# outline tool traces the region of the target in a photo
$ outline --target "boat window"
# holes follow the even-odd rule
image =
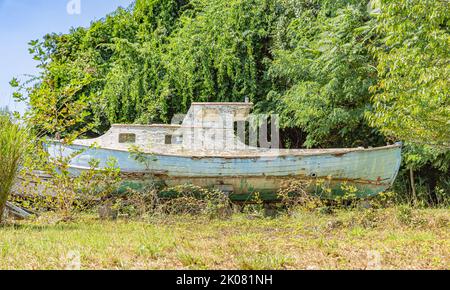
[[[128,133],[121,133],[123,134],[119,134],[119,143],[135,143],[136,141],[136,134]]]

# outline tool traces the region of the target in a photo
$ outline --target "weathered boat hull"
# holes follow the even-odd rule
[[[119,150],[91,148],[78,145],[63,145],[56,142],[47,146],[51,155],[61,154],[68,156],[79,150],[84,151],[71,160],[70,167],[74,174],[90,168],[89,161],[93,159],[100,160],[99,168],[107,166],[106,162],[111,157],[115,158],[128,184],[137,187],[144,183],[149,176],[154,176],[162,180],[169,186],[184,184],[188,183],[204,187],[216,187],[232,193],[234,200],[245,200],[249,194],[256,192],[273,197],[282,184],[288,180],[322,180],[331,188],[339,192],[343,184],[355,186],[358,190],[358,194],[369,196],[386,190],[391,186],[395,179],[401,163],[401,144],[371,149],[356,149],[343,152],[330,151],[325,150],[316,154],[309,154],[305,151],[301,154],[285,154],[269,156],[193,156],[152,154],[148,155],[151,162],[144,164],[138,161],[128,152]]]

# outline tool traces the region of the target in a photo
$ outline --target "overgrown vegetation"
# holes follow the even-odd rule
[[[90,163],[91,167],[77,175],[73,174],[69,169],[69,159],[74,156],[62,157],[51,159],[45,163],[39,163],[39,175],[31,171],[36,167],[29,167],[23,168],[20,180],[17,184],[16,192],[11,200],[29,210],[38,214],[42,214],[43,212],[52,211],[60,216],[61,220],[72,220],[78,215],[85,211],[91,211],[102,205],[107,201],[107,197],[117,190],[121,180],[119,175],[120,171],[113,161],[108,162],[107,166],[99,170],[98,167],[98,161],[94,160]]]
[[[112,193],[117,187],[120,181],[118,168],[114,159],[103,160],[102,170],[98,170],[101,160],[93,159],[89,161],[89,167],[78,175],[70,171],[70,161],[75,158],[85,150],[74,150],[66,154],[60,145],[67,145],[91,128],[91,124],[81,124],[86,116],[80,109],[80,102],[69,103],[63,109],[59,109],[57,103],[48,103],[46,107],[51,114],[37,119],[25,119],[32,129],[27,141],[29,145],[23,159],[23,165],[20,171],[20,179],[17,183],[16,193],[13,197],[14,201],[31,210],[37,212],[51,210],[55,212],[64,220],[72,220],[75,215],[86,209],[90,209],[102,202],[102,198]],[[46,134],[52,135],[56,140],[49,140]],[[53,154],[49,154],[51,150],[54,150]]]
[[[411,192],[406,198],[417,204],[435,205],[447,199],[449,195],[450,135],[450,81],[448,77],[450,70],[450,26],[449,15],[450,3],[446,1],[392,1],[385,1],[377,18],[376,32],[378,36],[371,49],[375,57],[378,74],[378,82],[370,89],[373,94],[372,104],[373,108],[367,115],[370,123],[380,129],[388,140],[399,140],[406,141],[406,147],[404,151],[404,169],[398,180],[396,189],[400,192]]]
[[[26,117],[37,132],[63,138],[75,132],[90,136],[102,134],[113,123],[139,123],[168,122],[175,113],[185,113],[192,101],[242,101],[248,96],[259,112],[276,113],[281,116],[282,142],[285,147],[339,147],[376,146],[395,141],[405,141],[403,169],[396,185],[404,200],[426,205],[437,205],[449,192],[450,137],[449,70],[449,2],[425,0],[379,1],[357,0],[244,0],[138,0],[126,9],[120,9],[87,28],[73,28],[69,34],[49,34],[42,40],[30,41],[30,50],[42,73],[24,84],[15,79],[10,83],[19,89],[14,97],[28,102],[31,108]]]
[[[374,1],[354,0],[137,0],[129,8],[118,10],[86,28],[74,28],[67,34],[47,34],[44,39],[30,41],[30,52],[41,70],[40,74],[23,82],[13,78],[11,85],[17,88],[15,99],[27,102],[30,108],[20,121],[32,131],[30,135],[8,115],[0,114],[0,222],[4,205],[21,166],[20,194],[13,197],[14,202],[38,214],[26,222],[11,221],[0,228],[0,268],[31,269],[68,267],[68,253],[79,255],[82,268],[159,268],[220,269],[389,268],[445,269],[449,266],[450,138],[449,76],[450,72],[450,2],[426,0]],[[68,162],[80,152],[51,159],[42,144],[48,136],[68,145],[76,138],[99,136],[114,123],[139,123],[168,122],[176,113],[185,113],[193,101],[243,101],[247,96],[259,112],[280,114],[283,146],[311,148],[377,146],[390,142],[404,141],[403,166],[392,191],[361,200],[355,187],[342,183],[342,195],[330,199],[326,180],[309,183],[293,180],[285,183],[277,194],[279,201],[268,207],[257,192],[247,204],[232,204],[225,194],[214,189],[186,185],[168,188],[149,177],[146,186],[138,191],[123,184],[115,160],[109,160],[103,170],[97,170],[100,160],[92,160],[90,169],[77,176],[71,174]],[[153,162],[153,158],[131,147],[132,156],[145,164]],[[307,194],[311,185],[318,189],[318,195]],[[35,176],[35,169],[48,177],[44,180]]]
[[[28,146],[27,131],[18,124],[14,123],[9,113],[0,110],[0,164],[1,168],[0,173],[0,224],[2,221],[3,215],[6,203],[14,185],[27,148]]]
[[[114,194],[108,196],[110,203],[112,209],[116,211],[118,216],[134,219],[144,219],[149,217],[178,215],[187,216],[206,216],[210,218],[228,218],[231,214],[231,202],[225,194],[215,189],[206,189],[195,186],[189,184],[172,187],[161,187],[151,182],[142,190],[137,191],[129,188],[123,193],[118,195]]]

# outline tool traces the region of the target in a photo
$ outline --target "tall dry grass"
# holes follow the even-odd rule
[[[12,122],[10,117],[8,114],[0,112],[0,222],[2,222],[3,213],[4,213],[5,206],[18,173],[20,165],[26,151],[27,145],[27,132],[19,125]]]

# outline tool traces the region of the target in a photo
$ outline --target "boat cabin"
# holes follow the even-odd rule
[[[145,151],[161,150],[166,151],[191,150],[220,150],[236,148],[236,147],[241,149],[247,147],[235,135],[235,127],[236,122],[245,121],[249,115],[252,105],[251,103],[193,103],[187,114],[182,117],[177,116],[179,120],[182,120],[181,124],[155,124],[146,125],[124,124],[114,124],[108,132],[98,138],[86,140],[76,140],[73,144],[78,145],[90,146],[94,144],[102,148],[127,150],[134,145]]]

